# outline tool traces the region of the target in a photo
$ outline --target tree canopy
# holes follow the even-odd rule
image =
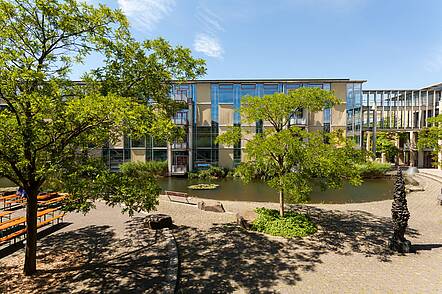
[[[434,158],[435,158],[436,165],[441,165],[442,162],[438,162],[438,154],[442,149],[440,142],[442,139],[442,114],[437,115],[439,116],[428,118],[428,123],[432,124],[430,127],[422,129],[419,133],[418,138],[418,148],[421,150],[427,148],[433,149]]]
[[[113,143],[125,133],[137,138],[147,134],[171,140],[180,135],[180,129],[173,124],[170,115],[180,106],[169,99],[171,83],[196,78],[205,72],[204,60],[192,58],[190,50],[182,47],[172,47],[164,38],[139,42],[131,36],[127,20],[121,11],[111,9],[103,5],[96,7],[74,0],[0,0],[0,98],[8,106],[0,112],[0,177],[5,177],[25,189],[28,195],[27,208],[27,233],[25,274],[33,274],[36,268],[35,259],[37,196],[43,184],[52,178],[62,179],[63,189],[71,193],[71,208],[87,211],[93,206],[93,200],[103,198],[111,204],[123,202],[128,208],[129,212],[152,209],[159,191],[151,176],[141,183],[145,189],[124,189],[128,185],[135,185],[136,172],[125,170],[119,177],[111,175],[103,164],[89,156],[109,142]],[[74,66],[80,66],[91,53],[104,57],[103,65],[85,74],[82,83],[74,82],[69,79],[69,74]],[[107,186],[114,189],[102,189]]]
[[[354,167],[354,163],[362,160],[360,152],[354,149],[352,143],[343,139],[340,132],[325,134],[321,132],[311,132],[296,126],[289,126],[290,117],[301,109],[306,109],[312,112],[318,111],[340,102],[332,92],[315,88],[301,88],[287,94],[279,93],[262,97],[244,97],[240,110],[242,122],[251,123],[260,120],[268,123],[272,126],[265,129],[263,133],[258,133],[250,140],[245,143],[245,152],[248,159],[238,167],[238,172],[243,180],[248,181],[258,177],[266,181],[268,185],[280,191],[280,215],[284,216],[284,193],[289,194],[291,202],[306,202],[315,185],[319,185],[322,189],[331,188],[340,188],[346,179],[355,184],[360,184],[360,177]],[[239,127],[234,127],[217,138],[218,142],[228,145],[237,144],[244,136],[244,130]]]
[[[395,157],[399,153],[399,149],[396,145],[396,141],[398,140],[398,136],[396,133],[392,132],[377,132],[376,135],[376,149],[378,152],[385,153],[386,159],[390,162],[394,161]]]

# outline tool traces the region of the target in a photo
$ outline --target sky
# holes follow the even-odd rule
[[[202,79],[243,79],[328,78],[347,78],[367,81],[363,89],[410,89],[419,88],[442,81],[442,2],[437,0],[248,0],[83,0],[94,5],[98,3],[121,9],[129,19],[132,32],[138,41],[164,36],[172,45],[180,45],[190,48],[195,57],[204,58],[207,64],[207,73]],[[71,76],[77,80],[85,69],[99,66],[99,59],[91,56],[85,66],[75,68]]]

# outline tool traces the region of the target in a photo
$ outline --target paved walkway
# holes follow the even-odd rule
[[[414,192],[408,196],[408,203],[411,216],[409,223],[408,238],[414,246],[416,253],[404,255],[391,254],[386,248],[387,241],[391,234],[391,200],[368,203],[311,205],[293,206],[292,209],[307,212],[321,227],[319,232],[307,238],[299,238],[288,240],[245,231],[233,225],[235,218],[233,214],[221,214],[200,211],[194,206],[172,203],[162,197],[158,208],[160,212],[171,214],[178,226],[174,231],[180,251],[181,261],[181,291],[202,293],[225,292],[253,293],[259,292],[300,293],[442,293],[442,206],[436,206],[436,197],[442,185],[429,179],[417,176],[426,190],[422,192]],[[222,201],[226,208],[232,212],[243,212],[260,206],[277,207],[275,203],[253,203]]]
[[[38,246],[38,275],[31,278],[23,277],[22,272],[24,254],[22,249],[12,254],[0,259],[0,293],[145,293],[164,293],[166,274],[169,258],[169,252],[165,238],[161,233],[155,235],[154,231],[145,228],[143,222],[144,215],[136,215],[132,218],[120,213],[121,207],[109,207],[97,202],[97,209],[93,210],[85,216],[81,214],[68,214],[65,218],[65,226],[48,236],[40,240]]]

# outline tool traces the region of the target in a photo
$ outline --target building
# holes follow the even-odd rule
[[[360,115],[362,144],[366,149],[376,151],[376,133],[381,131],[388,132],[394,132],[400,134],[396,144],[400,151],[398,158],[399,164],[413,166],[429,168],[433,166],[433,155],[431,149],[426,149],[421,151],[417,149],[418,134],[421,129],[429,126],[427,119],[439,115],[440,111],[442,96],[442,84],[438,84],[420,89],[400,90],[391,89],[377,90],[363,90],[362,101],[362,112],[357,114]]]
[[[305,109],[293,114],[290,124],[299,126],[311,131],[321,130],[330,131],[339,129],[344,130],[347,137],[352,137],[359,147],[376,152],[376,134],[381,131],[401,133],[396,143],[400,150],[398,158],[399,164],[422,167],[432,167],[433,159],[432,150],[418,151],[416,145],[419,131],[428,125],[427,119],[440,113],[442,94],[442,83],[419,89],[400,90],[392,89],[363,89],[364,80],[336,79],[262,79],[260,80],[197,80],[174,85],[171,91],[172,99],[184,101],[187,106],[173,117],[174,122],[185,129],[187,136],[183,142],[168,142],[148,137],[139,141],[124,137],[120,142],[102,149],[102,155],[109,167],[115,171],[122,162],[129,161],[168,160],[170,174],[181,175],[193,170],[213,165],[232,168],[244,160],[244,142],[233,147],[219,145],[215,143],[215,138],[229,127],[236,125],[246,129],[251,136],[270,126],[265,122],[258,122],[252,125],[241,125],[239,113],[235,111],[240,107],[242,97],[246,95],[261,96],[277,92],[284,93],[302,87],[316,87],[333,91],[343,103],[316,113],[308,113]],[[0,109],[6,106],[0,102]]]
[[[229,127],[241,124],[239,113],[235,112],[240,106],[242,97],[246,95],[261,96],[279,92],[284,93],[302,87],[317,87],[328,90],[332,90],[343,103],[317,113],[308,113],[306,109],[294,114],[290,123],[314,131],[319,130],[332,131],[338,129],[346,130],[347,136],[354,137],[357,143],[361,145],[361,122],[357,113],[361,113],[362,89],[363,80],[337,79],[290,79],[284,80],[269,79],[265,80],[199,80],[176,85],[172,88],[172,99],[187,101],[187,108],[177,113],[173,119],[175,123],[186,129],[187,136],[185,142],[175,142],[171,144],[150,138],[140,141],[132,141],[128,138],[114,146],[103,150],[103,154],[109,166],[114,169],[122,162],[130,160],[140,161],[149,160],[163,160],[168,159],[171,175],[179,175],[192,170],[213,165],[232,168],[244,160],[244,142],[233,147],[218,145],[214,141],[218,135],[226,131]],[[241,125],[251,136],[271,125],[264,122],[251,125]]]

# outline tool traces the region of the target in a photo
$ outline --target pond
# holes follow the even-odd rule
[[[160,185],[163,190],[186,192],[193,196],[218,200],[246,201],[263,202],[278,202],[278,192],[270,188],[264,183],[260,182],[256,182],[245,184],[240,180],[236,179],[230,179],[215,181],[210,181],[221,186],[214,190],[191,190],[186,187],[190,185],[200,183],[206,183],[209,181],[197,180],[189,180],[185,178],[179,178],[171,177],[160,179]],[[393,181],[390,179],[374,179],[370,180],[365,180],[361,186],[355,187],[345,183],[343,190],[328,190],[323,192],[318,189],[313,192],[311,196],[311,203],[339,203],[366,202],[392,199],[393,191]],[[14,185],[6,179],[0,177],[0,188]]]
[[[185,178],[164,178],[160,180],[160,184],[163,190],[186,192],[191,196],[220,200],[244,201],[265,202],[279,202],[279,196],[277,192],[262,182],[253,182],[245,185],[241,180],[235,179],[230,179],[214,181],[209,182],[220,184],[220,187],[214,190],[191,190],[186,187],[190,185],[200,183],[208,183],[209,181],[199,180],[189,180]],[[337,203],[366,202],[392,199],[394,186],[393,179],[371,179],[365,181],[361,186],[355,187],[349,184],[345,184],[343,189],[322,191],[317,189],[312,192],[310,203]]]

